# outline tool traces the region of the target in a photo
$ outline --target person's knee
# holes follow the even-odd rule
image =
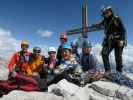
[[[122,56],[117,56],[115,57],[116,63],[122,63]]]
[[[107,57],[108,54],[107,51],[103,50],[101,52],[102,58]]]

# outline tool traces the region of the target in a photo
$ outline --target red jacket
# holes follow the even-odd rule
[[[29,61],[30,57],[32,53],[28,52],[24,54],[26,55],[22,56],[22,52],[21,51],[16,53],[15,53],[11,59],[9,65],[8,66],[9,72],[11,72],[15,69],[14,68],[18,67],[22,70],[20,71],[25,71],[25,69]]]

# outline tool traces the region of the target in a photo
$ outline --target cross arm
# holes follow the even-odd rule
[[[86,32],[90,32],[99,31],[103,30],[104,28],[99,26],[94,25],[86,27],[85,31],[86,29]],[[67,35],[71,35],[78,34],[83,32],[83,28],[77,28],[70,30],[66,31]]]

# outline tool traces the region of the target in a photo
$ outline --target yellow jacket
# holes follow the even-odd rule
[[[43,56],[40,56],[36,58],[31,58],[31,61],[29,63],[26,71],[28,76],[32,76],[34,74],[32,73],[37,73],[41,71],[43,66],[45,62]]]

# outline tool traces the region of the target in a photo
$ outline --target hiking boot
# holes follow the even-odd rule
[[[0,98],[2,98],[4,94],[0,92]]]
[[[0,99],[3,95],[7,94],[5,90],[1,88],[0,89]]]
[[[116,69],[117,72],[122,73],[124,71],[121,69]]]
[[[4,92],[0,90],[0,99],[4,94],[2,93]]]

